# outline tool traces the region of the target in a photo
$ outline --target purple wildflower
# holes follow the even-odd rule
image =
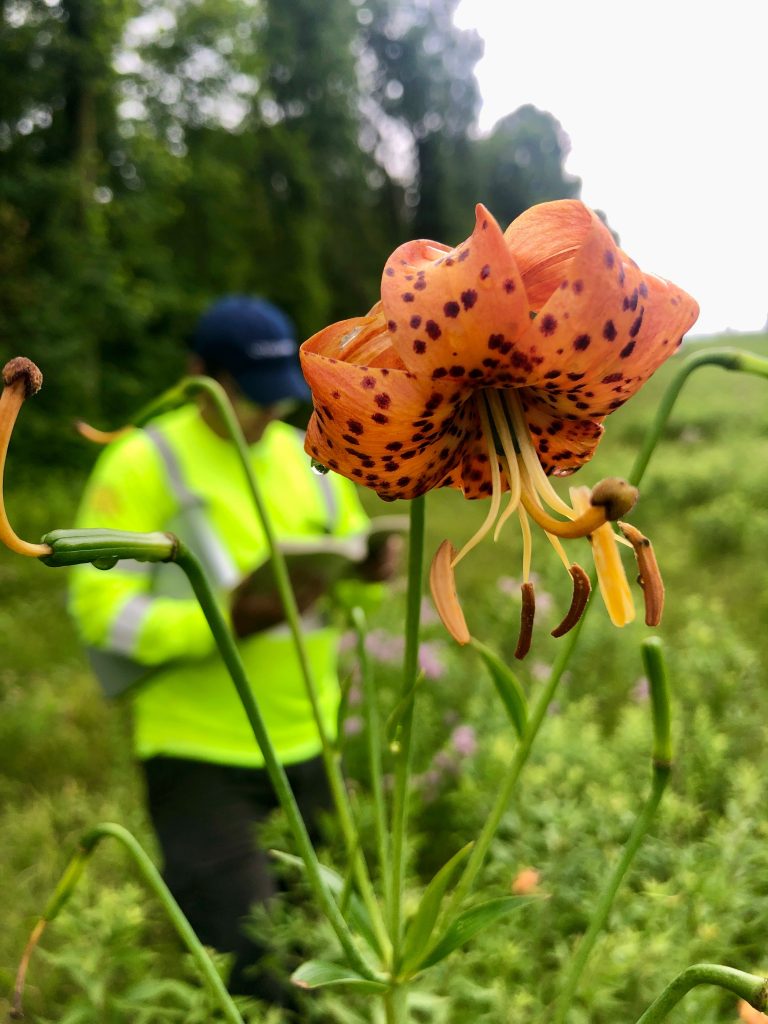
[[[442,660],[441,655],[444,649],[443,645],[437,642],[424,642],[420,644],[418,655],[419,665],[424,674],[427,679],[439,679],[445,674],[445,666]]]
[[[362,716],[352,715],[354,716],[348,716],[344,721],[343,729],[345,736],[351,737],[358,735],[363,731],[364,723]]]
[[[477,742],[475,729],[471,725],[463,724],[456,727],[453,731],[451,737],[451,741],[454,749],[461,757],[470,757],[475,754],[477,747]]]

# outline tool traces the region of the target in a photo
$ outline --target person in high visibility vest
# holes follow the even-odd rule
[[[162,849],[165,879],[203,943],[235,954],[229,989],[282,1005],[289,997],[285,980],[255,965],[268,947],[244,933],[241,921],[255,902],[266,902],[275,891],[275,883],[254,827],[277,806],[260,752],[202,612],[183,573],[175,566],[123,561],[107,573],[88,565],[73,569],[70,607],[101,685],[107,695],[125,694],[132,707],[134,750],[143,768],[149,812]],[[268,560],[268,548],[238,456],[212,404],[203,401],[170,411],[112,443],[99,457],[86,488],[78,516],[78,526],[176,533],[198,555],[230,618],[244,663],[272,740],[311,831],[329,802],[318,732],[278,594],[250,587],[251,573]],[[310,395],[298,366],[296,341],[291,323],[281,310],[261,299],[233,295],[216,302],[199,320],[193,339],[192,372],[212,375],[226,389],[250,446],[250,457],[276,536],[280,542],[364,535],[370,524],[353,485],[341,476],[312,473],[301,433],[279,419]],[[316,577],[293,579],[326,733],[335,737],[339,695],[337,668],[338,630],[323,618],[323,586]],[[393,551],[388,548],[360,565],[363,579],[382,579],[391,572]]]

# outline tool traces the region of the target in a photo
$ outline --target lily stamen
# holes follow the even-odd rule
[[[530,650],[535,612],[535,596],[533,584],[529,582],[523,584],[521,590],[522,594],[521,617],[520,632],[517,645],[513,656],[519,660],[523,660]]]
[[[530,433],[522,409],[519,396],[513,391],[507,391],[505,395],[505,404],[510,416],[522,459],[532,485],[550,507],[567,518],[575,518],[574,512],[555,490],[543,469],[537,452],[531,440]]]
[[[524,509],[520,506],[517,508],[523,540],[523,582],[529,582],[532,557],[532,535],[529,521]]]
[[[573,592],[571,605],[563,620],[556,628],[551,631],[552,636],[558,638],[570,631],[578,622],[585,611],[591,590],[591,584],[588,575],[582,567],[575,563],[568,568],[573,580]]]
[[[3,479],[7,451],[17,416],[25,399],[35,394],[42,386],[42,374],[34,363],[23,357],[16,357],[5,365],[2,372],[4,386],[0,399],[0,541],[16,553],[30,557],[40,557],[50,554],[52,549],[48,545],[31,543],[19,538],[12,528],[6,514],[3,496]]]
[[[445,540],[439,547],[433,559],[430,569],[430,588],[437,612],[446,628],[456,641],[463,646],[471,639],[461,607],[457,596],[452,562],[455,551],[449,540]]]
[[[476,532],[465,544],[451,562],[451,568],[455,568],[458,563],[484,538],[491,528],[497,516],[501,501],[502,488],[498,460],[494,447],[492,431],[487,411],[483,402],[478,402],[478,410],[484,439],[487,447],[491,473],[492,489],[490,508],[482,525]]]
[[[522,485],[518,468],[516,439],[513,438],[500,397],[496,391],[489,391],[486,397],[498,437],[503,449],[505,473],[508,482],[509,496],[507,507],[498,522],[494,534],[494,541],[498,540],[502,527],[519,505]]]
[[[639,573],[638,580],[643,591],[645,607],[645,623],[649,626],[659,626],[662,617],[664,602],[664,586],[651,541],[632,525],[620,521],[618,525],[624,535],[633,547],[638,566]]]

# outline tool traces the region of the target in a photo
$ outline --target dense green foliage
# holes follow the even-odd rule
[[[452,25],[456,0],[402,3],[391,0],[291,0],[166,0],[8,0],[0,5],[0,265],[0,357],[24,354],[41,364],[53,383],[42,397],[29,437],[37,458],[52,464],[82,464],[82,449],[63,425],[74,415],[112,426],[172,381],[184,365],[185,339],[199,311],[215,296],[230,292],[259,292],[287,308],[303,338],[330,321],[367,311],[377,298],[380,269],[394,246],[415,235],[456,243],[469,232],[475,202],[491,197],[502,220],[535,200],[574,195],[575,183],[563,175],[563,136],[552,117],[530,109],[485,141],[472,139],[480,98],[472,70],[482,51],[479,38]]]
[[[676,973],[694,961],[716,961],[759,973],[767,968],[763,941],[768,923],[768,850],[764,800],[768,587],[763,561],[768,528],[768,414],[765,381],[706,367],[689,380],[649,468],[633,522],[652,536],[666,578],[668,602],[662,629],[672,681],[676,763],[670,789],[587,969],[570,1019],[576,1024],[632,1022]],[[561,973],[649,789],[651,728],[639,649],[643,624],[616,631],[596,606],[480,880],[483,898],[505,895],[521,868],[538,868],[542,896],[436,969],[417,993],[420,1019],[435,1023],[549,1021]],[[0,984],[7,989],[26,937],[82,830],[100,819],[120,820],[154,850],[128,745],[125,709],[101,701],[63,610],[66,573],[6,553],[0,556],[2,664],[0,675],[0,822],[4,851],[0,894],[6,926],[0,939]],[[85,883],[46,936],[29,972],[28,1010],[31,1020],[100,1023],[211,1020],[206,998],[120,850],[105,843],[91,862]],[[503,709],[476,653],[450,644],[439,626],[426,624],[423,657],[427,675],[419,693],[412,911],[422,882],[477,832],[492,801],[516,742]],[[508,577],[519,575],[520,541],[510,523],[496,546],[485,542],[462,564],[458,579],[471,630],[509,658],[520,607]],[[628,471],[657,399],[679,356],[611,420],[596,458],[576,479],[581,483]],[[541,541],[534,553],[540,609],[532,653],[519,670],[525,688],[534,694],[559,646],[546,633],[569,598],[569,585],[554,554]],[[31,488],[11,486],[10,514],[19,531],[30,538],[71,522],[77,482],[50,473]],[[320,925],[309,927],[299,894],[275,907],[267,924],[293,965],[298,955],[334,956],[334,938]],[[393,705],[403,609],[396,598],[379,609],[372,622],[378,688],[385,715]],[[443,491],[428,499],[429,550],[446,536],[460,542],[485,510]],[[353,659],[350,655],[345,752],[360,821],[370,823]],[[736,1020],[734,998],[704,988],[685,998],[674,1019],[709,1024]],[[367,1021],[360,996],[313,999],[306,1020]],[[274,846],[290,846],[278,816],[269,828]],[[768,337],[737,340],[768,355]],[[23,420],[34,420],[41,395],[22,412]],[[375,496],[367,496],[371,511],[383,511]],[[330,828],[328,858],[338,847]],[[253,1020],[279,1019],[254,1012]]]

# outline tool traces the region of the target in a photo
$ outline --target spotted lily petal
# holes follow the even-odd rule
[[[592,213],[590,225],[578,249],[567,262],[567,272],[531,324],[519,345],[529,349],[538,338],[545,358],[528,381],[536,396],[529,404],[538,407],[539,426],[547,430],[545,409],[551,410],[551,420],[589,423],[581,450],[575,452],[567,438],[554,435],[546,453],[549,472],[570,473],[585,462],[601,437],[596,425],[633,395],[677,346],[698,315],[698,304],[681,290],[651,275],[645,275],[619,250],[606,226]],[[591,432],[592,445],[586,440]]]
[[[574,200],[562,200],[537,205],[526,211],[513,221],[504,233],[506,243],[513,254],[521,273],[529,302],[533,310],[539,311],[567,275],[570,265],[592,228],[592,213],[581,202]]]
[[[474,387],[481,385],[511,386],[524,384],[535,365],[536,353],[524,351],[515,344],[529,323],[529,307],[518,269],[495,219],[482,205],[477,205],[475,229],[471,237],[451,251],[422,240],[402,244],[387,261],[382,279],[382,304],[393,345],[403,361],[413,371],[435,379],[450,379]]]
[[[375,490],[384,498],[412,498],[440,484],[455,465],[467,428],[461,429],[454,423],[463,396],[453,383],[425,380],[406,370],[385,366],[359,365],[321,354],[321,351],[337,351],[355,322],[345,321],[316,335],[302,346],[301,359],[305,375],[311,382],[315,411],[307,430],[306,449],[319,462]]]
[[[601,583],[613,620],[621,625],[634,615],[611,527],[597,524],[592,511],[579,516],[578,500],[571,508],[553,488],[548,476],[571,474],[592,456],[603,431],[603,420],[631,396],[674,349],[696,318],[697,304],[679,288],[642,272],[617,246],[605,225],[578,201],[563,201],[534,207],[502,232],[486,209],[478,205],[474,234],[454,249],[422,240],[403,244],[388,261],[383,275],[381,302],[367,314],[322,330],[302,346],[302,366],[313,393],[315,409],[307,434],[307,450],[322,463],[377,491],[384,498],[413,498],[438,485],[458,487],[467,498],[490,497],[489,514],[456,555],[446,543],[437,562],[434,579],[452,633],[461,635],[452,570],[488,534],[495,536],[516,511],[523,535],[523,586],[532,610],[530,517],[550,535],[573,538],[591,534]],[[586,601],[585,578],[557,541],[556,548],[575,587],[570,611],[555,632],[561,633],[576,621]],[[524,653],[531,638],[532,615],[526,615],[519,653]]]

